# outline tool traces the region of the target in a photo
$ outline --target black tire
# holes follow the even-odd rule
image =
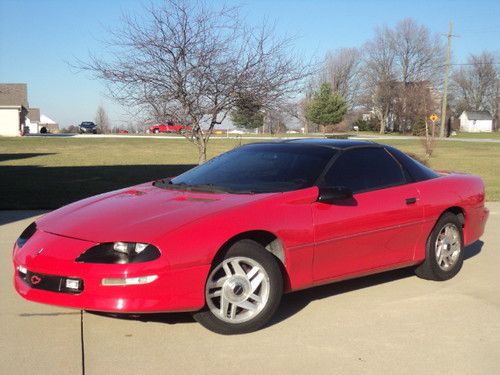
[[[158,129],[154,129],[154,132],[153,130],[154,134],[157,134],[161,131]]]
[[[206,304],[203,309],[193,314],[194,319],[206,328],[214,332],[225,335],[240,334],[256,331],[264,326],[274,314],[278,307],[283,293],[283,278],[280,267],[277,260],[274,255],[267,251],[259,244],[251,240],[242,240],[232,245],[224,255],[218,259],[214,260],[213,265],[208,276],[205,288],[205,300]],[[261,304],[262,309],[253,316],[247,320],[242,322],[230,322],[225,320],[209,308],[208,296],[210,279],[223,269],[219,268],[224,262],[235,261],[235,259],[243,262],[247,259],[258,264],[264,272],[269,277],[264,279],[269,283],[266,289],[268,292],[266,302]],[[248,313],[253,315],[253,312],[247,311],[236,306],[235,309],[240,309],[240,314]],[[227,287],[231,290],[233,290],[225,284],[231,284],[227,282],[220,288],[221,292]],[[250,299],[245,301],[252,301],[251,296]],[[231,302],[227,304],[231,307]],[[250,276],[249,280],[253,280]]]
[[[447,212],[440,217],[429,236],[426,246],[426,256],[425,261],[416,268],[415,272],[418,277],[429,280],[440,281],[444,281],[452,278],[459,272],[463,265],[464,253],[463,233],[462,224],[457,216],[451,212]],[[459,237],[458,241],[459,247],[458,252],[454,261],[447,269],[443,269],[443,263],[438,261],[437,248],[436,242],[439,235],[447,226],[456,229]]]

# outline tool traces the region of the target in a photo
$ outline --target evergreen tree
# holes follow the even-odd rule
[[[263,126],[264,119],[264,115],[262,109],[262,105],[257,101],[249,95],[240,95],[236,103],[236,107],[231,113],[231,119],[235,126],[239,128],[249,129],[253,129],[258,128]]]
[[[343,97],[333,91],[330,83],[323,83],[320,87],[319,91],[315,92],[312,99],[307,106],[305,114],[306,118],[316,124],[325,126],[330,125],[334,125],[342,121],[343,118],[347,111],[347,104]]]

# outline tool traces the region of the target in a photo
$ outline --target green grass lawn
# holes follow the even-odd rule
[[[72,138],[46,137],[4,138],[0,137],[0,209],[51,209],[85,197],[150,180],[176,175],[194,166],[197,160],[197,149],[184,139],[116,138]],[[500,200],[500,144],[461,142],[439,142],[436,148],[435,155],[430,161],[431,167],[438,169],[474,173],[483,177],[487,187],[487,199],[492,201]],[[255,142],[254,140],[236,139],[212,139],[209,144],[208,157],[212,157],[238,146],[242,143]],[[403,140],[391,139],[384,142],[421,156],[424,152],[418,140]]]
[[[487,201],[500,201],[500,143],[462,142],[456,142],[438,141],[433,155],[429,162],[429,166],[434,169],[470,173],[481,176],[486,185]],[[404,151],[413,153],[423,158],[425,154],[419,140],[391,140],[382,140],[381,143],[390,144]]]
[[[459,133],[455,136],[450,137],[452,138],[462,138],[483,139],[500,139],[500,132],[484,132],[482,133]]]

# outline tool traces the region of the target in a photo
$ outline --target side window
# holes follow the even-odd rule
[[[362,148],[347,151],[341,154],[324,177],[324,186],[344,186],[350,188],[355,193],[404,184],[405,180],[401,166],[382,148]]]

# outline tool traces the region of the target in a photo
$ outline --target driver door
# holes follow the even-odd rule
[[[313,204],[313,215],[315,238],[315,247],[313,267],[313,279],[317,281],[370,272],[412,262],[414,249],[422,230],[423,211],[418,190],[414,184],[407,184],[403,168],[384,148],[374,147],[356,149],[343,151],[327,173],[322,183],[324,187],[345,186],[353,190],[353,198],[333,203],[323,203],[317,202]]]

